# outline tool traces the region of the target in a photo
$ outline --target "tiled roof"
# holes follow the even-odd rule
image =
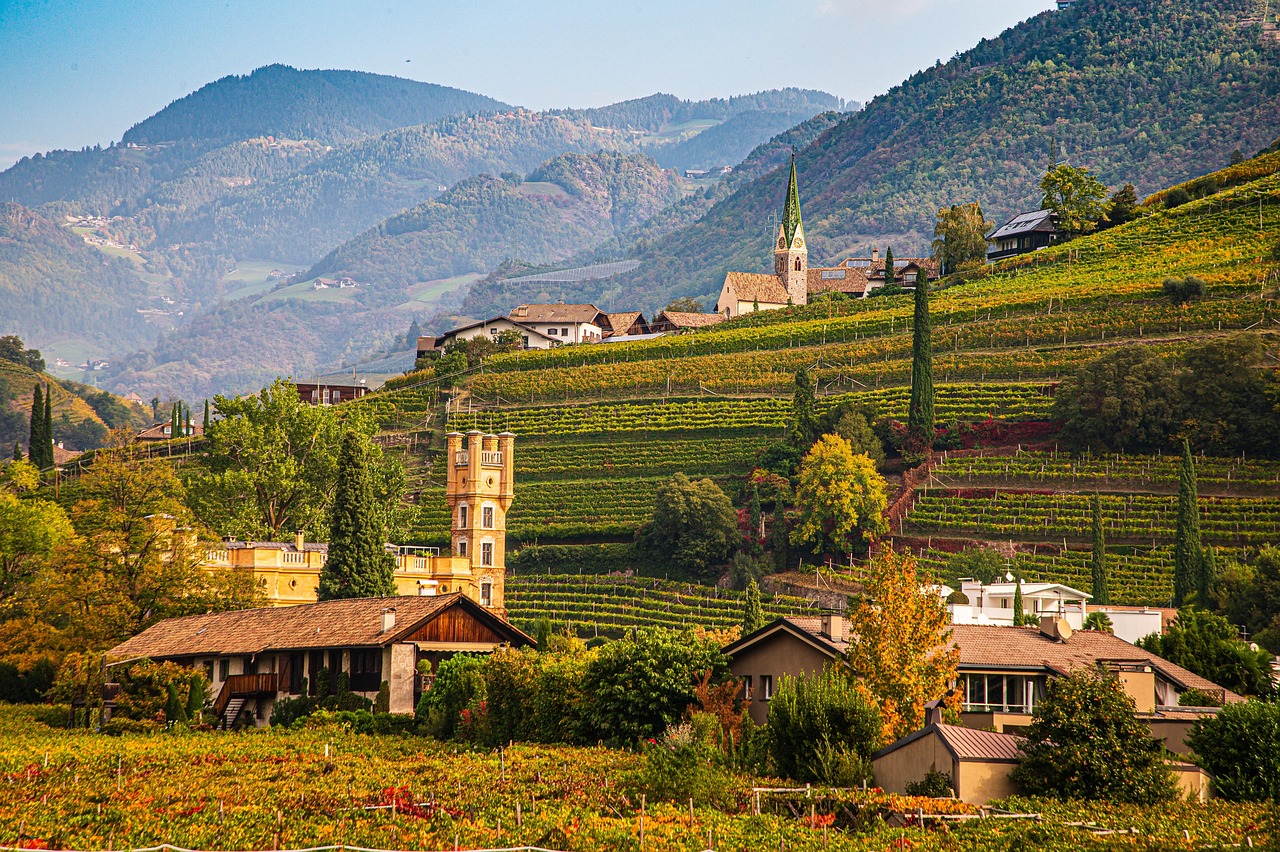
[[[610,313],[605,315],[609,326],[608,332],[613,335],[626,333],[637,321],[643,322],[642,312],[638,311],[628,311],[630,312]]]
[[[328,544],[311,542],[305,542],[301,551],[292,543],[256,541],[224,541],[218,546],[228,550],[254,549],[273,550],[279,550],[287,552],[314,552],[328,553]]]
[[[789,294],[777,275],[759,273],[727,272],[724,286],[730,288],[737,301],[748,302],[757,301],[762,304],[773,304],[784,305],[788,303]]]
[[[857,268],[843,266],[830,268],[811,268],[807,270],[807,289],[809,293],[837,292],[860,295],[866,292],[870,283],[865,273]]]
[[[469,603],[461,593],[438,596],[403,596],[338,600],[287,607],[274,607],[187,616],[162,621],[113,648],[108,654],[117,659],[146,657],[169,658],[211,655],[249,655],[271,650],[299,650],[336,647],[380,647],[390,644],[428,618],[455,604],[465,606]],[[396,610],[395,628],[382,633],[382,612],[389,607]]]
[[[605,316],[603,311],[591,304],[531,304],[518,306],[509,313],[508,318],[521,323],[587,323],[596,324],[597,319]]]
[[[793,617],[785,619],[802,630],[810,634],[821,642],[842,653],[846,653],[850,644],[846,640],[835,641],[821,634],[821,617]],[[848,623],[846,618],[843,634],[848,636]]]
[[[1041,667],[1060,672],[1067,672],[1104,663],[1133,662],[1148,664],[1170,679],[1187,688],[1196,688],[1208,691],[1223,691],[1227,701],[1244,700],[1240,696],[1196,674],[1108,633],[1090,630],[1074,631],[1067,642],[1059,642],[1044,635],[1037,628],[952,624],[954,640],[960,649],[960,668],[1002,667]]]
[[[137,433],[137,439],[169,440],[171,436],[164,434],[164,429],[170,426],[170,422],[166,421],[165,422],[156,424]],[[193,420],[191,424],[194,434],[190,437],[197,437],[202,436],[204,432],[203,425],[201,422]],[[179,435],[178,438],[182,438],[187,436]]]
[[[665,319],[677,328],[699,328],[714,325],[724,321],[725,317],[721,314],[711,313],[678,312],[672,311],[663,311],[654,322],[655,326]]]

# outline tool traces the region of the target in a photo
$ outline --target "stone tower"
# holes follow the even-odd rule
[[[775,273],[787,291],[792,305],[807,305],[808,277],[807,250],[801,216],[794,153],[792,156],[787,194],[775,248]]]
[[[495,435],[472,430],[464,434],[454,431],[447,435],[447,475],[446,498],[451,514],[451,541],[453,556],[470,559],[472,580],[477,590],[477,598],[482,605],[505,611],[505,547],[506,515],[514,497],[513,452],[515,435],[508,432]]]

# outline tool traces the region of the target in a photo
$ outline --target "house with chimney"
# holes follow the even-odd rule
[[[423,691],[430,688],[440,662],[457,653],[488,653],[501,646],[527,647],[535,641],[499,616],[460,592],[437,596],[346,599],[279,608],[270,607],[165,619],[108,651],[108,660],[117,663],[142,659],[172,662],[202,671],[211,684],[214,712],[220,727],[268,724],[276,700],[316,694],[321,684],[335,685],[338,674],[347,673],[351,691],[372,701],[384,683],[388,685],[391,713],[412,713]]]

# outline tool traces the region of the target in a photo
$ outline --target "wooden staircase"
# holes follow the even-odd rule
[[[246,674],[229,676],[224,683],[214,704],[215,716],[220,727],[231,729],[243,710],[244,705],[249,698],[255,699],[276,694],[287,681],[275,672],[264,674]]]

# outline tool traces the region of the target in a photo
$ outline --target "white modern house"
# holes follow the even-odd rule
[[[1015,581],[998,582],[986,585],[976,580],[961,578],[959,590],[943,585],[935,588],[946,601],[953,624],[1009,626],[1013,624]],[[1028,615],[1061,617],[1074,630],[1081,630],[1089,613],[1090,594],[1059,583],[1022,581],[1023,610]],[[1104,612],[1111,621],[1114,635],[1130,643],[1135,643],[1146,635],[1162,633],[1162,611],[1156,608],[1114,607],[1094,607],[1094,611]],[[964,597],[963,602],[956,594],[957,590]]]

